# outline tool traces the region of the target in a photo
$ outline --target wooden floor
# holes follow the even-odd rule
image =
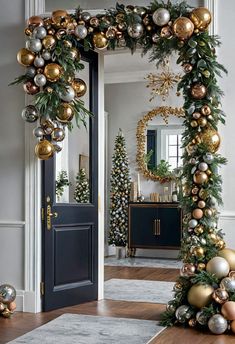
[[[4,344],[29,331],[57,317],[62,314],[67,313],[108,316],[117,317],[123,317],[150,320],[159,320],[160,315],[165,308],[164,305],[149,303],[127,302],[122,301],[102,300],[103,301],[93,302],[49,312],[36,314],[16,312],[11,319],[0,318],[0,344]],[[174,327],[165,330],[152,340],[150,344],[230,344],[235,343],[235,336],[222,335],[218,336],[199,332],[195,330],[181,327]],[[105,279],[118,278],[153,280],[174,281],[178,274],[178,270],[173,269],[130,267],[105,267]]]

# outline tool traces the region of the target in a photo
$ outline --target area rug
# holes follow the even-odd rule
[[[104,261],[104,265],[107,266],[117,266],[138,267],[148,267],[163,268],[180,269],[182,266],[182,262],[178,260],[172,259],[163,259],[143,258],[131,258],[117,259],[114,257],[106,257]]]
[[[156,321],[130,319],[126,318],[120,318],[70,314],[65,314],[52,321],[8,343],[9,344],[21,344],[25,343],[30,344],[107,344],[147,344],[156,334],[161,332],[165,327],[158,326]]]
[[[124,301],[142,302],[155,303],[165,304],[172,299],[173,295],[172,291],[175,283],[173,282],[141,280],[125,279],[110,279],[104,283],[104,299]]]

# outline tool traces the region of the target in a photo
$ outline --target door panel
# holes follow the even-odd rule
[[[64,143],[65,149],[52,159],[43,162],[43,206],[45,210],[43,236],[43,278],[44,286],[43,307],[45,311],[62,307],[69,306],[97,299],[98,291],[98,55],[94,52],[82,52],[82,58],[85,62],[87,74],[78,77],[86,81],[88,88],[87,95],[84,100],[86,105],[95,116],[88,118],[87,131],[83,128],[77,130],[74,123],[74,130]],[[86,177],[89,183],[90,197],[89,203],[77,203],[73,196],[76,185],[76,176],[80,168],[86,168]],[[56,183],[60,171],[66,171],[70,185],[64,188],[62,195],[58,198]]]

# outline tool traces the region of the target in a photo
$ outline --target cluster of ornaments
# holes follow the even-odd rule
[[[16,291],[14,287],[8,284],[2,284],[4,285],[0,285],[0,315],[6,318],[10,318],[16,309],[16,305],[15,301],[16,295]]]
[[[231,249],[226,248],[218,252],[218,256],[210,259],[203,269],[215,277],[218,282],[213,284],[197,283],[190,282],[195,276],[198,267],[192,264],[184,264],[181,270],[181,276],[189,282],[190,286],[187,292],[184,302],[181,306],[177,307],[177,294],[179,295],[183,287],[179,280],[174,286],[175,298],[168,303],[167,310],[175,314],[176,323],[187,324],[191,327],[208,327],[211,332],[215,334],[221,334],[230,329],[235,334],[235,255],[235,251]],[[208,306],[212,307],[212,314],[206,312]]]

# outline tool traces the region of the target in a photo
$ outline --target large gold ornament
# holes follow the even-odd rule
[[[17,59],[18,63],[24,66],[30,66],[34,61],[35,57],[34,53],[25,48],[21,48],[17,54]]]
[[[191,89],[191,93],[192,97],[199,100],[204,98],[206,96],[207,90],[205,86],[203,84],[197,83],[198,84],[194,84]]]
[[[220,145],[220,137],[218,133],[215,129],[208,127],[199,134],[201,141],[206,147],[209,153],[214,153],[219,149]]]
[[[69,21],[67,20],[66,20],[68,16],[68,13],[64,10],[56,10],[52,12],[52,21],[54,25],[58,28],[65,26],[63,24]]]
[[[70,104],[66,103],[61,103],[57,111],[57,114],[56,119],[61,122],[63,123],[67,123],[71,121],[74,115],[74,112]]]
[[[230,270],[235,270],[235,251],[231,249],[227,248],[226,248],[222,250],[218,253],[219,256],[224,258],[225,259],[226,259],[229,264],[230,268]]]
[[[103,32],[98,32],[93,35],[93,43],[95,48],[101,50],[105,49],[106,47],[107,49],[108,44],[108,40]]]
[[[54,82],[58,81],[62,74],[62,70],[61,66],[55,63],[50,63],[47,65],[46,66],[44,70],[44,73],[46,77],[49,81]]]
[[[198,7],[200,8],[196,8],[191,12],[190,17],[190,18],[194,25],[195,29],[197,29],[201,31],[203,31],[207,29],[211,22],[211,14],[209,10],[207,8],[203,7]]]
[[[35,147],[35,153],[38,158],[42,160],[47,160],[52,157],[54,153],[54,148],[52,143],[47,140],[43,140],[39,142],[38,142],[36,146]]]
[[[72,86],[76,93],[77,98],[78,97],[80,97],[84,96],[87,90],[87,86],[85,82],[81,79],[77,78],[72,82]]]
[[[194,29],[194,25],[190,19],[186,17],[180,17],[176,19],[173,25],[173,31],[176,36],[181,40],[185,40],[191,37],[193,33]]]
[[[214,291],[214,289],[212,286],[204,284],[194,284],[190,289],[187,297],[189,304],[198,308],[200,308],[204,307],[210,303],[212,299],[212,295]]]
[[[42,41],[42,43],[45,48],[46,49],[50,50],[50,49],[54,48],[54,47],[56,44],[56,37],[52,35],[47,35]]]
[[[194,183],[199,184],[203,184],[208,182],[208,177],[206,173],[201,171],[196,171],[193,177],[193,179]]]

